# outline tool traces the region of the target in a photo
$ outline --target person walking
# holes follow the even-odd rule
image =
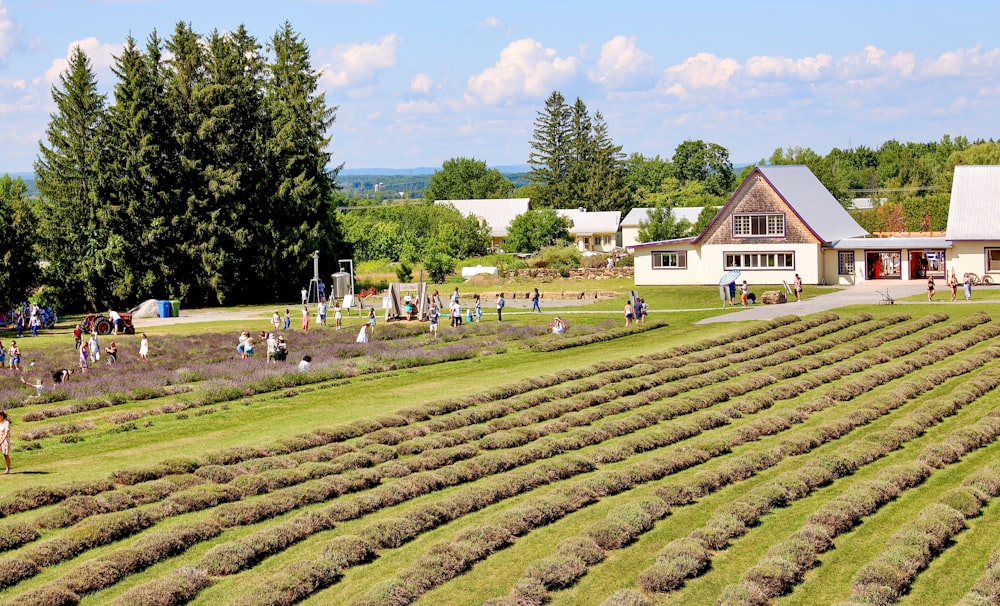
[[[475,316],[476,322],[480,322],[482,316],[481,297],[478,293],[474,296],[475,304],[474,302],[475,310]]]
[[[88,349],[90,356],[90,360],[93,364],[100,361],[100,354],[98,336],[95,330],[91,335],[88,345]]]
[[[927,283],[927,295],[928,301],[932,301],[935,293],[935,284],[933,278],[929,276]]]
[[[797,302],[801,302],[802,285],[802,281],[799,275],[796,272],[793,284],[793,289]]]
[[[970,300],[972,295],[972,282],[970,274],[967,271],[964,275],[964,295],[966,300]]]
[[[75,344],[74,349],[78,351],[82,341],[82,328],[80,324],[77,324],[73,331],[74,338]]]
[[[741,306],[745,307],[749,306],[749,288],[746,280],[743,280],[742,284],[740,288]]]
[[[436,305],[432,303],[431,308],[429,314],[429,329],[430,337],[432,340],[437,338],[438,333],[439,315]]]
[[[951,296],[950,300],[953,302],[956,301],[957,295],[957,289],[958,283],[956,275],[953,270],[949,280],[949,285],[951,292]]]
[[[283,330],[287,331],[290,327],[291,321],[290,311],[287,307],[284,314],[283,326]]]
[[[6,368],[6,351],[1,341],[0,344],[0,369]]]
[[[271,322],[273,328],[276,332],[281,325],[281,319],[278,311],[275,311],[272,315]]]
[[[502,292],[497,294],[496,306],[498,318],[498,322],[502,322],[502,316],[503,310],[505,306],[505,301],[504,296]]]
[[[144,361],[148,359],[149,347],[147,335],[144,333],[142,333],[140,342],[139,353],[140,359]]]
[[[539,306],[540,294],[538,288],[534,288],[532,299],[532,308],[531,312],[533,313],[537,310],[541,314],[540,304]]]
[[[301,326],[303,331],[308,331],[309,325],[309,313],[307,305],[303,305],[302,314]]]
[[[10,448],[10,422],[8,414],[4,411],[0,410],[0,452],[3,456],[6,468],[4,475],[10,474],[11,466],[11,461],[9,456]]]
[[[317,309],[318,324],[324,326],[326,325],[327,309],[327,305],[325,300],[321,299],[318,304]]]
[[[88,370],[90,357],[89,350],[89,346],[88,342],[83,342],[79,350],[79,365],[81,369],[81,372],[85,373]]]
[[[626,301],[623,309],[623,313],[625,321],[625,327],[631,327],[634,316],[634,309],[633,305],[630,301]]]
[[[368,317],[368,332],[365,334],[368,336],[373,336],[376,326],[376,317],[375,308],[373,305],[370,309]],[[367,343],[367,336],[365,341]]]
[[[308,303],[308,292],[307,288],[303,287],[301,290],[301,301],[303,305],[307,305]]]
[[[341,306],[339,302],[335,302],[335,311],[334,316],[336,329],[341,331],[342,327],[342,310]]]

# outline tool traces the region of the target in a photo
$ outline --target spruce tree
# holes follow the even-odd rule
[[[586,104],[578,97],[570,112],[571,117],[568,144],[566,183],[562,198],[554,201],[554,207],[559,208],[571,208],[582,207],[593,211],[592,201],[587,198],[587,185],[594,158],[594,144],[592,140],[592,122]]]
[[[176,263],[169,254],[178,245],[170,239],[169,216],[165,216],[164,191],[170,178],[165,149],[169,145],[171,134],[166,112],[161,57],[161,44],[154,31],[150,37],[144,54],[132,37],[128,38],[121,56],[117,57],[112,71],[119,79],[114,92],[114,103],[108,108],[105,132],[106,142],[102,164],[102,194],[109,203],[114,229],[109,237],[120,251],[120,261],[113,266],[114,279],[111,284],[112,303],[127,303],[143,299],[164,297],[176,294],[171,287],[176,278]]]
[[[539,199],[533,199],[532,204],[536,207],[553,207],[567,199],[567,184],[571,130],[571,113],[561,92],[555,91],[546,100],[544,109],[539,111],[535,123],[528,162],[530,169],[528,176],[531,183],[539,186],[540,194]]]
[[[108,209],[102,205],[99,195],[99,160],[102,142],[101,135],[105,98],[97,92],[97,82],[88,57],[78,46],[70,54],[68,66],[50,92],[55,106],[34,166],[37,186],[41,195],[39,214],[40,256],[46,262],[42,281],[49,287],[54,298],[65,307],[96,309],[107,303],[111,276],[110,268],[119,258],[113,243],[109,243]]]
[[[268,212],[259,226],[261,247],[259,253],[263,264],[260,271],[274,291],[273,296],[278,300],[310,277],[312,253],[319,250],[323,259],[335,259],[344,256],[344,246],[333,200],[336,176],[342,165],[328,170],[331,155],[326,149],[330,141],[328,132],[334,122],[336,108],[327,106],[324,94],[318,91],[319,73],[312,67],[309,47],[286,21],[271,39],[272,62],[269,66],[265,100],[268,119],[268,139],[266,147],[267,195],[263,203]]]
[[[607,125],[602,114],[598,110],[593,117],[593,129],[590,144],[592,151],[582,196],[589,210],[600,211],[616,210],[626,212],[632,207],[631,194],[626,180],[625,161],[621,145],[615,145],[609,134]]]
[[[198,254],[202,235],[199,230],[203,223],[211,221],[211,217],[207,210],[201,170],[209,153],[202,144],[198,133],[204,119],[202,108],[196,96],[196,91],[206,79],[204,51],[200,38],[188,24],[181,22],[176,25],[172,36],[164,44],[171,57],[166,61],[165,78],[167,119],[173,127],[164,160],[171,179],[164,186],[164,203],[162,217],[170,223],[169,234],[170,242],[164,244],[169,255],[167,272],[172,276],[170,287],[172,294],[192,305],[204,304],[215,299],[205,278]]]

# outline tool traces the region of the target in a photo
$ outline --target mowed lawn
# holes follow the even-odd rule
[[[995,530],[1000,397],[1000,325],[990,317],[991,304],[868,306],[770,322],[694,324],[722,312],[717,288],[639,289],[655,312],[647,326],[625,329],[620,312],[629,284],[606,281],[621,296],[582,306],[543,301],[543,315],[509,307],[502,327],[488,308],[481,326],[440,327],[441,339],[431,342],[424,323],[380,323],[369,346],[352,343],[361,320],[350,316],[339,333],[328,326],[287,332],[293,365],[306,350],[315,358],[306,374],[266,362],[262,345],[252,360],[236,360],[236,334],[266,329],[271,307],[260,307],[260,319],[149,327],[151,361],[137,361],[138,336],[119,337],[120,367],[99,366],[40,400],[7,369],[0,378],[13,424],[13,473],[0,482],[0,597],[5,603],[386,604],[748,604],[752,603],[827,604],[885,597],[881,587],[896,583],[895,599],[914,604],[958,603],[984,576],[1000,537]],[[73,361],[72,336],[65,330],[20,341],[31,378]],[[898,545],[937,532],[919,565]],[[907,579],[880,577],[884,552],[898,568],[915,568]],[[545,324],[557,313],[570,320],[570,334],[545,335]],[[579,284],[559,282],[546,287],[578,290]],[[464,292],[493,293],[490,283]]]

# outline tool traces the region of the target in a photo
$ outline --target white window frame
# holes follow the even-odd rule
[[[687,269],[686,256],[687,258],[687,251],[653,251],[651,254],[652,269],[657,270],[664,269],[668,270]],[[672,258],[672,263],[668,262]]]
[[[734,237],[785,237],[785,215],[781,213],[733,213],[732,218],[732,232]]]
[[[855,258],[854,251],[838,251],[838,275],[854,275],[855,269]]]
[[[749,270],[795,270],[795,258],[794,251],[765,251],[741,252],[724,252],[724,270],[730,270],[737,269],[742,271]]]

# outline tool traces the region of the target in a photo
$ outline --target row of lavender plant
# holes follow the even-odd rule
[[[599,494],[613,494],[623,484],[628,484],[627,475],[622,477],[620,474],[613,479],[605,478],[593,486],[594,490]],[[675,456],[672,460],[671,466],[680,464],[682,467],[704,461],[707,456],[702,450],[702,456],[691,459],[691,453],[687,453],[686,456]],[[248,537],[243,545],[233,546],[233,551],[245,553],[254,544],[261,542],[261,537]],[[742,440],[753,439],[747,433],[740,433],[733,439],[738,442]],[[386,532],[386,529],[382,528],[379,533],[380,536]],[[398,533],[389,533],[397,537]],[[242,569],[242,566],[235,566],[235,568]],[[449,512],[451,508],[445,507]],[[761,425],[769,425],[767,422]],[[687,464],[682,462],[687,460]],[[608,485],[604,484],[606,481]]]

